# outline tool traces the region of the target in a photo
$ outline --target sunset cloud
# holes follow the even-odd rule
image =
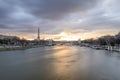
[[[43,37],[48,34],[53,36],[54,34],[54,38],[59,39],[60,39],[60,36],[55,36],[61,34],[62,32],[66,32],[66,33],[70,32],[73,37],[79,36],[77,37],[80,38],[82,37],[83,39],[92,37],[96,37],[97,35],[101,36],[107,34],[114,35],[114,34],[119,32],[120,30],[120,10],[119,5],[120,1],[118,0],[0,0],[0,34],[13,35],[20,36],[25,36],[30,39],[32,39],[36,38],[36,34],[38,26],[40,29],[40,31]],[[95,32],[95,36],[94,34]]]

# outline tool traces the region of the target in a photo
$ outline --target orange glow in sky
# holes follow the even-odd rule
[[[88,31],[83,32],[79,31],[78,33],[71,32],[75,30],[68,30],[59,32],[61,33],[52,34],[48,34],[40,33],[40,39],[44,39],[44,40],[48,39],[52,39],[56,41],[73,41],[81,39],[82,40],[86,39],[95,38],[93,39],[106,35],[114,35],[118,33],[120,31],[116,31],[116,29],[110,29],[104,30],[106,29],[102,30],[104,29],[100,30]],[[21,38],[22,40],[23,38],[29,40],[33,40],[37,38],[37,32],[35,33],[13,33],[6,34],[4,35],[9,35],[10,34],[10,36],[17,36]]]

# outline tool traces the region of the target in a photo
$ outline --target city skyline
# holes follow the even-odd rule
[[[30,40],[37,38],[37,28],[40,27],[41,39],[47,39],[51,38],[55,40],[78,40],[79,38],[83,40],[86,39],[93,38],[97,38],[101,36],[108,35],[114,35],[120,32],[120,14],[120,10],[118,6],[119,6],[119,0],[99,0],[101,1],[95,0],[69,0],[22,0],[18,1],[14,0],[0,0],[0,34],[7,35],[17,36],[22,38],[23,37]]]

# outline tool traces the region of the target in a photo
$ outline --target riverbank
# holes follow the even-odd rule
[[[5,51],[18,50],[23,50],[28,49],[33,47],[25,46],[0,46],[0,51]]]
[[[103,45],[105,46],[99,45],[95,45],[85,44],[81,44],[81,46],[93,48],[92,49],[100,50],[104,50],[111,51],[120,52],[120,46],[113,46]]]
[[[120,52],[120,48],[115,46],[114,47],[112,46],[98,46],[94,45],[89,47],[91,47],[91,48],[99,50],[104,50],[111,51]]]

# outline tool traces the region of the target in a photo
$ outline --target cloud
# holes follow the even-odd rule
[[[112,33],[115,33],[115,31],[120,31],[120,17],[119,0],[99,0],[101,1],[95,0],[0,0],[0,31],[1,33],[4,32],[2,31],[11,33],[14,32],[17,34],[21,33],[32,34],[34,35],[36,32],[38,27],[40,27],[41,31],[41,33],[52,33],[57,34],[64,31],[65,30],[69,30],[74,33],[77,34],[87,33],[89,32],[101,30],[106,29],[104,30],[111,29],[118,29],[113,31]]]
[[[86,0],[73,0],[75,1],[71,0],[33,0],[35,1],[31,0],[24,0],[22,4],[21,5],[25,7],[23,8],[27,8],[25,9],[34,15],[34,16],[41,17],[48,19],[57,19],[61,18],[60,19],[65,17],[66,16],[67,16],[71,13],[77,12],[81,11],[81,12],[89,9],[95,6],[97,2],[97,0],[90,0],[92,1]]]

